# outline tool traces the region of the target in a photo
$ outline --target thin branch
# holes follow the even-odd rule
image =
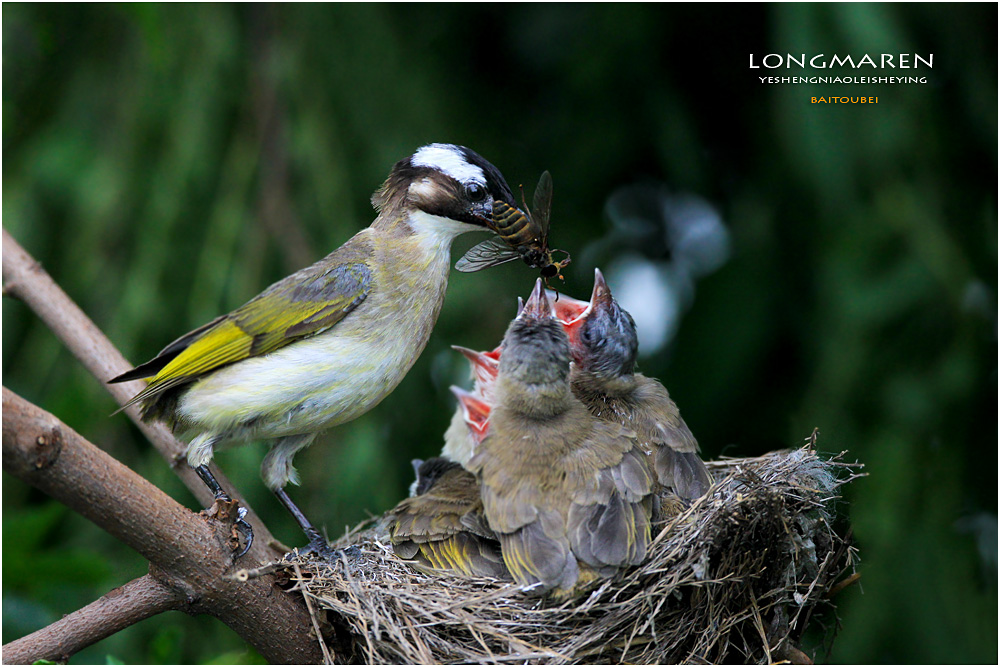
[[[181,609],[185,603],[184,596],[147,574],[111,591],[94,602],[38,631],[3,646],[3,660],[5,664],[28,664],[40,660],[64,662],[79,651],[140,621],[166,611]]]
[[[95,376],[121,406],[144,386],[141,381],[110,385],[105,381],[130,369],[131,365],[106,337],[13,237],[4,229],[2,233],[2,272],[5,294],[21,299],[44,322],[91,374]],[[207,507],[215,499],[194,471],[182,461],[186,446],[176,439],[163,423],[142,423],[137,405],[124,410],[200,502]],[[265,546],[275,540],[263,522],[246,503],[241,501],[248,510],[247,520],[253,525],[257,541]],[[231,482],[216,470],[215,475],[222,486],[238,497]]]
[[[223,621],[271,662],[309,663],[323,660],[316,642],[309,638],[310,618],[304,606],[278,588],[272,576],[239,583],[223,576],[232,568],[233,530],[231,522],[212,521],[181,506],[158,488],[92,444],[50,414],[4,388],[2,404],[2,461],[3,469],[62,502],[142,554],[151,562],[150,575],[185,598],[191,613],[207,613]],[[255,544],[246,561],[259,560],[264,553],[263,545]]]

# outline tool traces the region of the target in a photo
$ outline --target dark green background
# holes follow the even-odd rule
[[[431,140],[468,144],[498,166],[516,188],[549,168],[555,178],[554,243],[576,254],[565,289],[578,298],[588,295],[593,267],[581,259],[582,249],[609,231],[604,201],[618,186],[650,181],[702,197],[719,209],[732,236],[732,258],[703,280],[671,346],[643,362],[643,370],[666,382],[708,457],[752,455],[797,444],[818,425],[824,451],[848,450],[871,474],[847,488],[864,578],[838,598],[842,627],[827,662],[994,662],[997,658],[997,5],[605,5],[183,6],[21,5],[3,4],[3,224],[133,361],[145,360],[178,335],[251,297],[266,285],[332,250],[373,218],[368,199],[395,161]],[[436,453],[454,403],[446,387],[464,372],[448,346],[493,347],[534,275],[519,263],[474,275],[454,274],[440,320],[424,355],[396,392],[368,415],[327,435],[298,459],[304,484],[292,494],[331,535],[400,500],[411,477],[410,458]],[[143,560],[87,522],[5,474],[3,492],[3,642],[39,628],[145,571]],[[45,408],[192,508],[194,501],[108,397],[23,305],[3,299],[3,384]],[[934,53],[926,85],[836,86],[761,85],[748,54],[787,53]],[[78,655],[73,661],[192,662],[252,660],[242,641],[217,621],[171,613],[140,624]],[[280,539],[298,545],[302,538],[256,476],[263,449],[255,445],[220,454],[218,461]],[[811,95],[879,95],[878,105],[812,105]]]

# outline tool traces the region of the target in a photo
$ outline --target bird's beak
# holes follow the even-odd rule
[[[479,442],[485,436],[489,426],[489,420],[491,409],[489,405],[471,393],[457,386],[451,386],[450,390],[456,397],[463,412],[463,417],[466,423],[474,432]]]
[[[555,306],[556,315],[562,324],[570,340],[571,347],[575,346],[578,341],[582,324],[596,311],[609,309],[614,302],[611,292],[599,268],[595,268],[595,278],[590,303],[579,301],[562,296]]]
[[[490,352],[479,352],[461,346],[453,345],[452,348],[457,351],[467,358],[472,366],[473,372],[478,381],[489,381],[495,379],[498,373],[500,351],[499,347]]]
[[[480,225],[489,230],[496,232],[493,220],[493,212],[495,203],[492,199],[488,199],[480,204],[474,205],[473,209],[470,213],[476,224]]]
[[[596,309],[598,308],[607,309],[613,305],[614,301],[610,290],[606,283],[602,273],[599,268],[595,268],[595,276],[594,285],[591,298],[591,306]]]
[[[538,319],[544,319],[553,317],[552,307],[546,295],[543,285],[543,280],[537,279],[533,290],[528,300],[519,311],[518,318],[526,316],[532,317]]]

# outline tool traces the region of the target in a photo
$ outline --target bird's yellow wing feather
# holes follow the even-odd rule
[[[363,261],[337,261],[339,253],[341,259],[363,259],[365,252],[345,252],[345,246],[321,261],[278,282],[238,309],[182,337],[165,348],[156,358],[111,381],[118,382],[152,376],[149,385],[135,396],[127,405],[150,399],[169,389],[192,381],[218,368],[251,357],[267,354],[297,340],[320,333],[334,326],[362,302],[369,293],[372,277],[370,267]]]

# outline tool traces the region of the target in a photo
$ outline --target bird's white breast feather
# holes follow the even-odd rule
[[[447,280],[452,239],[463,232],[483,230],[479,227],[418,211],[411,214],[408,221],[413,233],[403,251],[410,261],[398,263],[390,269],[393,283],[413,291],[417,302],[401,308],[399,299],[381,291],[369,295],[357,310],[329,330],[262,356],[248,359],[219,370],[194,383],[180,398],[177,412],[189,424],[239,439],[279,437],[321,430],[354,419],[379,402],[398,385],[423,348],[440,306]]]

